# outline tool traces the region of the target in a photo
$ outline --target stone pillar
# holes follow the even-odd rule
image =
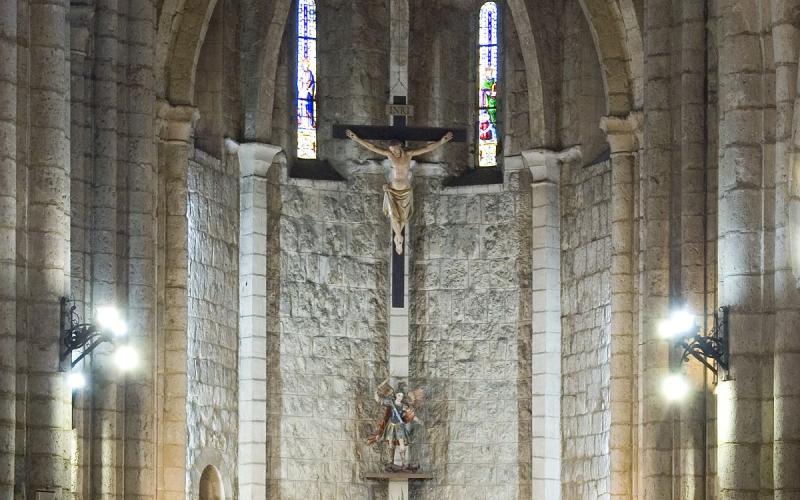
[[[69,74],[67,60],[67,0],[33,0],[30,6],[30,150],[28,176],[28,275],[29,291],[27,314],[28,335],[27,344],[28,365],[26,399],[26,497],[35,499],[38,491],[53,491],[57,498],[68,496],[70,488],[70,394],[66,386],[64,374],[59,371],[60,337],[60,297],[68,293],[69,251],[69,146],[67,131],[69,124]]]
[[[676,16],[676,23],[680,23],[680,45],[675,51],[680,63],[675,70],[675,85],[680,90],[680,99],[673,103],[676,113],[673,140],[677,155],[673,157],[672,234],[672,267],[671,276],[673,305],[691,310],[704,332],[712,327],[713,302],[707,307],[707,294],[709,286],[706,275],[707,265],[707,220],[717,218],[706,211],[708,137],[706,122],[708,105],[705,98],[707,45],[706,40],[707,27],[704,19],[705,1],[680,3],[680,17]],[[701,363],[692,360],[683,367],[694,389],[680,405],[675,405],[673,425],[674,431],[674,490],[677,498],[689,500],[705,498],[706,462],[706,435],[714,430],[707,428],[706,407],[713,396],[707,382],[707,371]],[[678,364],[682,350],[672,351],[673,363]]]
[[[120,80],[118,0],[101,0],[97,2],[94,38],[93,97],[93,161],[91,171],[91,228],[90,232],[91,262],[91,307],[111,305],[123,309],[118,287],[120,261],[118,237],[121,231],[119,216],[119,200],[125,198],[119,194],[125,187],[118,176],[120,157],[120,108],[119,84]],[[122,461],[117,458],[123,451],[121,441],[124,395],[121,389],[121,375],[113,365],[110,350],[98,349],[83,364],[92,368],[91,407],[93,424],[91,431],[91,467],[90,480],[92,497],[122,496]],[[94,310],[86,310],[86,314],[90,319]]]
[[[612,250],[611,273],[611,361],[610,402],[611,421],[610,438],[610,472],[611,498],[633,499],[633,407],[634,403],[633,382],[634,340],[634,283],[636,274],[634,264],[634,197],[636,173],[636,158],[641,140],[641,113],[635,113],[623,118],[607,117],[602,120],[601,127],[606,132],[611,151],[611,234]]]
[[[762,482],[760,446],[762,441],[762,377],[764,321],[764,278],[762,266],[764,259],[764,141],[762,99],[764,95],[762,75],[761,2],[757,0],[722,0],[719,5],[721,19],[719,60],[720,100],[719,227],[719,304],[731,307],[729,328],[731,380],[721,382],[717,388],[718,478],[721,498],[758,499]],[[763,374],[772,380],[772,372]]]
[[[0,291],[0,497],[12,498],[14,489],[16,406],[16,228],[17,221],[16,170],[17,72],[17,0],[0,2],[0,61],[4,61],[0,67],[0,283],[4,283]]]
[[[92,302],[94,306],[110,304],[116,305],[117,257],[117,244],[118,176],[118,99],[118,39],[117,0],[100,0],[97,9],[97,30],[95,34],[95,64],[93,70],[93,88],[95,125],[93,129],[94,155],[91,177],[92,229],[91,241],[92,263]]]
[[[87,5],[70,5],[69,15],[71,36],[70,43],[70,69],[71,73],[70,110],[71,125],[70,130],[70,205],[71,209],[70,262],[71,269],[70,296],[74,299],[80,314],[86,318],[87,307],[91,302],[91,248],[90,244],[92,164],[92,138],[91,85],[92,63],[87,57],[89,48],[90,32],[94,23],[94,8]],[[93,420],[91,407],[92,391],[83,390],[73,394],[73,427],[76,441],[72,472],[73,493],[80,498],[91,497],[90,484],[92,424]]]
[[[27,222],[29,218],[27,209],[29,188],[28,181],[28,169],[30,162],[30,111],[28,103],[30,102],[30,24],[28,20],[30,13],[30,1],[16,1],[17,20],[16,47],[17,60],[16,83],[16,239],[16,381],[16,419],[18,423],[14,443],[15,459],[14,463],[15,473],[14,496],[25,497],[27,485],[24,480],[26,476],[26,430],[24,424],[27,406],[28,368],[27,315],[27,303],[29,287],[27,271],[28,249],[28,239]]]
[[[234,145],[228,140],[229,148],[237,152],[240,170],[239,298],[239,430],[238,489],[240,498],[266,498],[268,472],[267,463],[267,312],[268,301],[267,294],[267,173],[276,156],[282,150],[279,146],[257,143]]]
[[[92,174],[91,167],[92,141],[91,86],[92,64],[88,57],[91,29],[94,23],[94,9],[86,5],[70,6],[70,66],[71,76],[70,99],[70,141],[71,145],[70,170],[71,236],[70,240],[71,260],[71,295],[79,306],[79,311],[84,314],[83,307],[90,301],[91,257],[91,248],[89,244],[89,227],[92,218],[90,213]]]
[[[669,0],[646,0],[644,12],[645,55],[644,116],[643,156],[640,165],[640,196],[643,215],[640,239],[641,250],[640,303],[638,368],[638,415],[637,480],[635,495],[646,500],[660,500],[671,497],[673,472],[672,413],[662,395],[660,385],[669,368],[669,345],[657,334],[657,325],[669,314],[670,292],[670,237],[672,165],[672,112],[670,99],[672,70],[672,19],[673,3]]]
[[[140,355],[139,368],[126,376],[124,414],[124,495],[126,499],[141,499],[154,498],[156,491],[156,427],[155,375],[156,317],[156,203],[158,191],[154,119],[155,113],[155,101],[153,67],[153,45],[155,38],[155,8],[153,0],[137,0],[130,3],[127,32],[130,45],[128,56],[127,80],[139,83],[131,89],[128,96],[127,133],[128,138],[126,164],[128,195],[127,217],[128,253],[127,281],[129,341]]]
[[[777,0],[772,3],[772,21],[777,103],[775,193],[775,303],[776,307],[774,356],[774,431],[773,474],[775,499],[800,498],[800,427],[797,423],[800,412],[800,391],[798,384],[800,377],[800,337],[797,333],[797,327],[800,323],[800,294],[796,280],[798,268],[793,269],[793,259],[800,259],[800,247],[792,244],[791,237],[800,227],[800,214],[787,208],[798,195],[798,143],[793,144],[800,136],[792,131],[800,128],[800,108],[796,108],[797,96],[798,60],[800,49],[800,34],[796,22],[800,0]]]
[[[532,209],[531,255],[532,267],[532,289],[531,304],[532,340],[531,344],[532,360],[532,488],[534,499],[557,500],[561,498],[561,273],[561,261],[560,164],[565,161],[580,160],[580,151],[574,148],[560,153],[546,150],[532,150],[522,152],[523,163],[531,171]]]
[[[163,408],[159,433],[158,498],[170,499],[187,497],[188,477],[186,450],[188,445],[186,404],[187,400],[188,376],[187,344],[188,340],[188,221],[187,217],[188,191],[187,182],[189,153],[195,124],[199,116],[195,108],[188,106],[172,106],[162,101],[158,107],[159,129],[159,142],[158,149],[159,169],[164,172],[163,176],[165,197],[164,244],[165,302],[163,322],[164,347],[158,350],[163,364],[159,371],[163,379]]]

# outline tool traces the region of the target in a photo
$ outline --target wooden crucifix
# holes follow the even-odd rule
[[[430,152],[452,140],[462,142],[466,140],[466,131],[440,128],[408,127],[404,126],[381,126],[333,125],[333,138],[351,139],[367,149],[388,158],[392,166],[389,184],[384,185],[384,212],[390,220],[393,232],[392,271],[392,307],[403,307],[404,289],[403,285],[404,265],[405,227],[409,220],[413,206],[413,195],[410,177],[411,161],[414,157]],[[407,141],[435,141],[421,148],[405,150],[403,144]],[[390,141],[387,149],[370,143],[365,139]]]

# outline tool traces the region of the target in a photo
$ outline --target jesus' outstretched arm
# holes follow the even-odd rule
[[[346,132],[347,137],[360,145],[365,148],[375,153],[386,156],[390,156],[390,151],[381,148],[358,137],[353,131],[348,129]]]
[[[407,154],[411,157],[417,156],[431,152],[437,149],[453,139],[453,132],[447,132],[439,141],[431,143],[421,148],[408,151]]]

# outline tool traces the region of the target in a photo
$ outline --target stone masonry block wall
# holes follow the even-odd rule
[[[447,4],[422,0],[409,0],[410,25],[409,38],[409,103],[414,105],[414,115],[409,118],[409,124],[416,126],[429,126],[466,128],[469,135],[473,135],[477,125],[471,123],[469,110],[474,106],[477,110],[477,97],[473,97],[476,89],[476,58],[471,52],[477,45],[477,29],[479,5],[473,2],[454,2]],[[446,163],[455,170],[465,167],[472,159],[466,144],[454,142],[428,156]]]
[[[443,189],[439,179],[418,179],[415,197],[416,212],[412,231],[410,325],[410,372],[412,384],[425,387],[429,398],[422,416],[426,426],[417,446],[421,465],[434,474],[434,479],[415,486],[414,499],[505,499],[530,498],[531,479],[530,362],[531,351],[530,298],[530,180],[520,189],[520,172],[511,172],[503,185]]]
[[[565,164],[562,171],[561,197],[562,217],[562,406],[562,491],[564,499],[605,498],[610,492],[609,436],[610,432],[609,386],[610,380],[610,277],[611,242],[609,211],[611,188],[610,162],[605,162],[591,167],[583,167],[579,164]]]
[[[238,427],[237,364],[238,332],[238,194],[238,179],[237,162],[221,162],[195,149],[194,158],[189,162],[188,185],[189,255],[188,290],[189,301],[188,316],[188,382],[187,421],[188,431],[187,472],[189,479],[189,490],[196,493],[201,472],[209,463],[199,463],[200,457],[214,457],[221,462],[211,464],[219,469],[224,484],[235,484]]]
[[[380,470],[379,455],[368,448],[365,439],[382,412],[372,401],[372,393],[379,382],[388,376],[388,346],[387,305],[389,244],[388,227],[381,210],[383,176],[375,174],[354,175],[347,183],[288,179],[285,168],[271,168],[268,179],[267,276],[268,315],[267,322],[267,426],[268,470],[267,499],[291,500],[368,498],[371,486],[359,477],[363,471]]]
[[[385,108],[389,86],[389,0],[362,0],[355,2],[348,0],[318,0],[318,68],[317,87],[318,109],[318,151],[320,158],[344,160],[352,156],[347,152],[354,145],[332,138],[331,127],[334,123],[382,124],[386,122]]]

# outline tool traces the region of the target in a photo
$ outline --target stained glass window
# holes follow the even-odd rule
[[[482,167],[497,166],[498,133],[497,126],[498,69],[499,65],[498,52],[498,10],[495,2],[486,2],[481,8],[479,18],[479,43],[478,94],[479,109],[478,118],[478,165]]]
[[[315,0],[297,0],[298,10],[297,78],[297,157],[304,159],[317,159],[317,132],[316,77],[317,70],[316,49],[317,30],[316,25],[316,9]]]

